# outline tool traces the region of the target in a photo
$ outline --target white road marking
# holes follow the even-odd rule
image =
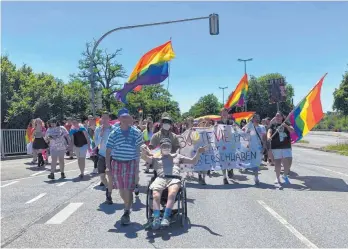
[[[68,182],[63,182],[56,185],[58,187],[62,186]]]
[[[19,181],[13,181],[4,185],[1,185],[0,187],[2,188],[8,186],[9,186],[18,182]]]
[[[348,177],[348,174],[346,174],[339,172],[328,169],[320,166],[315,166],[318,168],[320,168],[327,171],[338,174]]]
[[[45,172],[48,172],[48,170],[43,170],[45,171],[40,171],[31,175],[31,176],[35,176],[41,174]]]
[[[29,204],[34,202],[38,200],[46,195],[46,193],[41,193],[43,194],[40,194],[34,198],[26,202],[26,204]]]
[[[258,200],[258,203],[264,208],[275,218],[282,224],[293,234],[304,244],[309,248],[318,248],[317,246],[310,241],[303,235],[290,224],[282,217],[275,211],[261,200]]]
[[[71,203],[68,205],[62,210],[54,216],[49,220],[45,223],[48,224],[60,224],[62,223],[70,216],[80,207],[84,204],[82,203]]]

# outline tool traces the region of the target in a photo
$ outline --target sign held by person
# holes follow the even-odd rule
[[[251,137],[253,134],[242,131],[238,126],[222,125],[217,125],[206,128],[193,128],[188,130],[179,137],[180,148],[179,153],[184,156],[193,157],[198,149],[203,146],[207,146],[206,152],[201,155],[197,164],[193,166],[191,165],[183,165],[183,171],[198,171],[217,170],[239,168],[249,168],[258,167],[261,162],[260,146],[257,144],[253,144]]]

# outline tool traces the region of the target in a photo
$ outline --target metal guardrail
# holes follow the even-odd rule
[[[27,152],[26,142],[25,140],[26,130],[24,129],[1,129],[1,158],[3,158],[7,156],[12,155],[26,154]]]

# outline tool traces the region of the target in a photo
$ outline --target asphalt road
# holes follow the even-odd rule
[[[329,145],[334,145],[340,143],[348,143],[348,133],[336,132],[330,132],[312,131],[307,134],[303,139],[309,142],[308,146],[312,146],[320,148]]]
[[[29,159],[2,162],[1,171],[1,247],[20,248],[64,248],[68,247],[91,248],[97,247],[122,248],[140,248],[235,247],[248,248],[252,247],[299,248],[309,247],[330,248],[348,248],[348,185],[348,157],[302,148],[294,148],[294,161],[292,169],[291,184],[280,190],[274,188],[275,174],[272,167],[261,171],[260,179],[262,183],[258,188],[254,186],[251,175],[236,173],[234,182],[227,186],[222,185],[222,176],[216,176],[206,179],[208,186],[200,186],[196,182],[188,183],[188,209],[189,223],[183,228],[175,224],[169,229],[157,232],[145,231],[141,226],[146,222],[145,209],[145,187],[142,187],[140,197],[135,200],[134,209],[131,215],[132,224],[126,227],[121,227],[118,221],[123,212],[120,198],[115,191],[113,197],[115,204],[110,206],[103,204],[105,193],[96,186],[99,182],[99,178],[90,174],[84,182],[76,179],[79,173],[76,160],[67,161],[66,171],[67,179],[63,181],[57,180],[53,182],[47,180],[48,171],[39,171],[25,164]],[[150,176],[141,172],[141,185],[146,186]],[[86,166],[91,173],[92,164],[89,160]]]

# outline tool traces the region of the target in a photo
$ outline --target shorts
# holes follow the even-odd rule
[[[171,186],[175,184],[179,184],[182,182],[178,179],[170,179],[161,177],[157,177],[152,183],[150,186],[150,189],[154,191],[162,191]]]
[[[272,153],[274,158],[274,160],[279,160],[285,158],[292,158],[292,149],[290,148],[286,149],[272,149]]]
[[[137,170],[137,162],[136,160],[126,161],[122,161],[112,160],[111,165],[111,171],[113,182],[113,189],[119,189],[134,190],[135,188],[135,177]]]
[[[106,164],[105,157],[100,155],[98,155],[98,161],[97,166],[99,175],[100,174],[105,174],[106,168]]]
[[[45,138],[35,138],[32,145],[32,148],[36,150],[43,149],[47,149],[48,147],[48,145],[44,139]]]
[[[74,150],[74,151],[77,158],[86,158],[87,151],[88,149],[88,145],[85,145],[81,147],[76,147],[75,145]]]
[[[57,158],[61,157],[64,157],[65,153],[65,151],[60,151],[50,150],[50,156],[53,157],[59,157]]]

